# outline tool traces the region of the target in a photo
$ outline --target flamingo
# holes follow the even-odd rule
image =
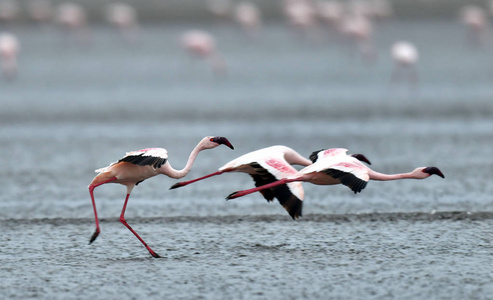
[[[257,37],[261,29],[262,25],[261,17],[261,13],[258,7],[254,3],[248,2],[240,2],[235,9],[235,17],[236,21],[240,24],[243,29],[249,36],[253,38]]]
[[[221,74],[224,73],[226,67],[224,61],[219,53],[216,48],[215,40],[213,36],[206,32],[201,30],[189,30],[182,35],[181,39],[181,43],[183,47],[190,55],[209,60],[212,66],[213,71],[217,74]]]
[[[18,57],[20,49],[20,45],[19,41],[16,36],[10,33],[2,33],[0,36],[0,68],[3,75],[7,80],[12,80],[16,78],[18,67]]]
[[[374,45],[373,38],[374,29],[373,22],[366,13],[360,12],[357,10],[346,14],[344,17],[340,26],[341,33],[348,38],[348,40],[356,45],[364,60],[368,62],[374,61],[377,57],[377,51]]]
[[[90,245],[99,235],[100,229],[94,196],[94,189],[99,186],[106,183],[118,183],[126,186],[127,192],[120,218],[120,222],[128,228],[142,243],[153,257],[157,258],[159,257],[131,227],[126,221],[124,216],[127,204],[130,194],[134,187],[143,181],[159,174],[163,174],[176,179],[182,178],[188,174],[199,152],[206,149],[211,149],[223,144],[233,149],[234,148],[226,137],[213,137],[207,136],[202,139],[192,151],[188,159],[186,166],[181,170],[174,170],[168,161],[167,151],[162,148],[150,148],[129,152],[124,157],[104,168],[97,169],[96,172],[99,173],[92,181],[89,186],[89,191],[91,198],[95,215],[96,229],[89,242]]]
[[[309,39],[317,41],[318,40],[317,25],[316,13],[316,9],[311,1],[305,0],[284,0],[282,4],[283,8],[283,12],[289,24],[293,29],[296,35],[301,34],[302,37],[308,37]]]
[[[65,2],[57,5],[56,20],[61,27],[67,35],[73,35],[77,42],[82,45],[90,43],[90,34],[87,22],[87,13],[85,8],[78,4],[70,2]]]
[[[437,175],[444,178],[443,173],[436,167],[420,167],[408,173],[390,174],[385,174],[377,172],[364,165],[361,161],[365,161],[369,163],[364,156],[360,154],[354,155],[347,155],[347,149],[341,148],[332,148],[334,149],[322,150],[313,152],[311,156],[313,163],[290,177],[284,178],[274,182],[248,190],[238,191],[232,193],[226,199],[233,199],[280,185],[295,182],[308,182],[318,185],[329,185],[342,184],[349,187],[355,193],[361,192],[366,186],[369,180],[385,181],[403,179],[425,179],[432,175]]]
[[[392,45],[391,50],[391,55],[395,65],[394,70],[391,77],[391,81],[394,82],[397,80],[400,74],[405,75],[408,73],[408,78],[410,83],[416,85],[418,81],[418,74],[415,68],[415,66],[419,58],[419,54],[416,46],[412,43],[405,41],[398,41]]]
[[[247,153],[227,163],[215,172],[199,178],[174,184],[170,189],[175,189],[214,176],[229,172],[243,172],[249,174],[255,182],[256,186],[260,186],[296,174],[297,170],[291,166],[292,164],[307,166],[311,164],[311,161],[301,155],[294,150],[286,146],[276,145]],[[304,196],[304,192],[301,183],[297,183],[293,182],[283,186],[261,191],[265,199],[269,202],[273,201],[274,197],[278,199],[280,203],[294,220],[300,217],[302,212],[302,201]]]
[[[483,45],[486,41],[488,29],[488,18],[485,9],[475,5],[465,5],[460,11],[460,20],[466,27],[468,31],[466,37],[471,44],[475,46],[479,46]]]
[[[119,30],[121,35],[125,41],[131,42],[135,42],[138,36],[139,32],[139,25],[137,11],[134,7],[124,3],[117,3],[119,2],[109,4],[106,9],[106,21],[112,25]]]
[[[53,13],[52,3],[48,0],[30,0],[27,7],[28,12],[29,16],[32,21],[40,23],[49,21],[52,17]]]

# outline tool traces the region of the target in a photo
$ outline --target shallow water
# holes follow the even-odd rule
[[[106,27],[93,27],[93,44],[81,48],[52,29],[16,28],[23,45],[19,75],[15,82],[0,81],[1,170],[0,219],[2,226],[0,297],[5,298],[153,298],[204,299],[227,298],[324,299],[328,298],[487,299],[493,291],[490,263],[492,256],[491,234],[493,199],[491,144],[493,136],[493,62],[489,50],[466,47],[460,25],[453,22],[389,22],[378,24],[378,60],[369,64],[328,36],[318,42],[296,40],[280,23],[267,24],[259,41],[249,41],[234,27],[204,25],[214,33],[230,69],[225,77],[214,76],[204,62],[190,61],[176,44],[180,34],[191,24],[157,24],[145,26],[140,44],[128,47]],[[165,177],[152,178],[139,185],[132,194],[126,215],[127,220],[163,259],[152,259],[134,236],[117,221],[126,190],[120,185],[102,185],[95,192],[103,232],[95,243],[87,245],[93,229],[93,213],[87,187],[96,169],[120,158],[125,152],[148,147],[166,147],[171,165],[181,169],[194,145],[205,135],[228,136],[236,150],[223,147],[201,153],[187,179],[209,173],[241,154],[275,144],[286,144],[306,156],[320,148],[345,147],[352,153],[365,153],[376,170],[387,173],[407,171],[419,166],[437,165],[446,176],[445,180],[435,176],[422,181],[371,182],[361,194],[355,195],[344,186],[323,187],[306,184],[303,218],[293,222],[281,207],[254,195],[231,201],[223,200],[232,191],[253,187],[252,180],[244,174],[227,174],[176,190],[168,190],[175,181]],[[393,64],[387,54],[391,42],[404,37],[413,40],[420,48],[420,85],[414,91],[404,84],[388,86]]]

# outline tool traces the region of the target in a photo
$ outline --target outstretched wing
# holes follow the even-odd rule
[[[167,151],[162,148],[148,148],[145,149],[129,152],[122,158],[117,162],[128,162],[136,165],[145,166],[149,165],[156,169],[161,167],[164,163],[165,164],[168,158]]]
[[[339,162],[328,167],[320,171],[335,179],[339,180],[342,184],[347,186],[355,193],[361,192],[366,186],[369,180],[369,176],[367,170],[356,164],[349,162]]]
[[[293,182],[273,187],[273,188],[261,190],[260,192],[267,201],[273,201],[274,198],[277,198],[279,202],[294,220],[302,216],[302,202],[304,197],[304,193],[302,185],[300,182]],[[250,166],[256,170],[255,174],[250,174],[255,182],[255,186],[258,187],[287,177],[296,173],[297,171],[283,159],[271,159],[259,162],[251,163]]]
[[[332,148],[330,149],[323,149],[316,151],[312,152],[310,156],[309,155],[310,160],[314,163],[319,159],[330,157],[332,157],[342,155],[347,155],[347,149],[343,148]]]

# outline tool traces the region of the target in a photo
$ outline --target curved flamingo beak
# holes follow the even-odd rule
[[[220,144],[221,144],[225,145],[234,150],[234,148],[232,144],[231,144],[227,138],[223,137],[214,137],[213,140],[213,142]]]
[[[423,169],[423,172],[432,175],[437,175],[443,178],[445,178],[442,172],[436,167],[425,167],[427,168]]]
[[[362,154],[352,154],[351,156],[355,157],[355,158],[368,164],[371,165],[371,162]]]

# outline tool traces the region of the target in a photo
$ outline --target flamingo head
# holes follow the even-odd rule
[[[352,154],[351,156],[359,160],[360,161],[367,163],[367,164],[371,165],[371,162],[362,154]]]
[[[207,148],[214,148],[220,145],[225,145],[234,150],[234,148],[227,138],[223,137],[219,137],[215,136],[217,137],[207,137],[206,140],[207,144],[206,145]]]
[[[423,174],[424,173],[429,174],[428,176],[435,175],[437,175],[443,178],[445,178],[442,172],[436,167],[426,167],[422,169]]]

